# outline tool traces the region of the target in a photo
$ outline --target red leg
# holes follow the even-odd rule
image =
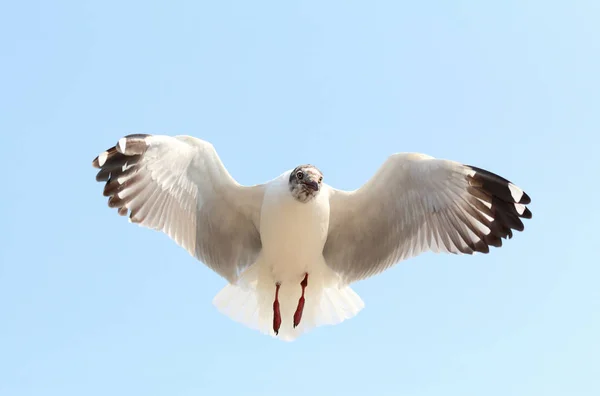
[[[277,283],[276,286],[275,299],[273,305],[274,316],[273,317],[273,329],[276,335],[278,334],[281,324],[281,319],[280,308],[278,299],[278,295],[280,287],[280,283]]]
[[[307,285],[308,279],[308,274],[305,274],[305,276],[303,280],[300,284],[302,288],[302,294],[299,300],[297,309],[294,315],[294,322],[293,324],[294,328],[298,326],[300,322],[302,317],[305,300],[304,293],[305,295],[305,289]]]

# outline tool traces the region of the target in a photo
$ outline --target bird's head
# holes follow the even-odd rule
[[[305,203],[317,196],[321,188],[323,176],[320,170],[311,165],[300,165],[291,172],[289,179],[289,188],[293,197],[300,202]]]

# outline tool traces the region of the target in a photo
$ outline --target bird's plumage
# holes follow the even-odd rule
[[[213,301],[221,312],[249,326],[274,335],[280,330],[271,326],[273,296],[277,286],[284,320],[279,337],[290,340],[317,325],[338,323],[357,314],[365,304],[347,285],[384,271],[400,261],[428,251],[462,254],[487,253],[490,246],[501,247],[503,239],[512,237],[512,230],[523,231],[522,218],[531,218],[529,195],[508,180],[479,168],[415,153],[400,153],[390,156],[371,179],[356,191],[342,191],[322,183],[322,173],[313,166],[299,166],[264,184],[242,186],[229,174],[210,143],[189,136],[129,135],[119,140],[117,144],[94,159],[93,165],[98,168],[97,181],[105,182],[104,195],[109,197],[108,203],[122,215],[129,215],[130,221],[166,233],[178,244],[229,282]],[[299,282],[307,273],[308,279],[304,312],[299,327],[291,326],[291,314],[300,295]]]
[[[118,208],[120,214],[129,216],[131,222],[166,233],[179,245],[233,284],[241,272],[255,261],[261,249],[261,239],[258,231],[264,184],[250,187],[241,186],[229,175],[212,145],[202,140],[186,136],[130,135],[119,140],[118,144],[100,155],[93,161],[93,165],[100,169],[96,180],[105,182],[104,195],[109,197],[109,206]]]
[[[512,237],[512,229],[522,231],[524,226],[519,218],[531,218],[531,212],[524,206],[531,201],[523,191],[505,179],[481,169],[416,153],[401,153],[390,156],[373,177],[362,187],[352,192],[333,189],[330,198],[331,215],[329,232],[323,255],[328,265],[342,276],[345,283],[350,283],[379,273],[404,259],[429,251],[459,254],[489,253],[489,246],[502,246],[502,238]]]

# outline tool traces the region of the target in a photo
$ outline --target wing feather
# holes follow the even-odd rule
[[[163,232],[190,253],[233,284],[241,272],[255,261],[261,249],[260,237],[258,231],[264,185],[247,187],[239,185],[227,172],[212,145],[202,140],[187,136],[129,135],[119,140],[115,146],[102,153],[92,163],[99,171],[95,180],[105,183],[103,194],[108,197],[108,206],[118,209],[120,215],[129,215],[129,220],[142,226]]]
[[[530,203],[530,198],[525,192],[506,179],[479,168],[415,153],[399,153],[391,156],[364,186],[353,192],[330,189],[330,224],[327,241],[324,248],[324,256],[328,265],[340,274],[347,284],[379,273],[400,261],[428,251],[458,254],[488,253],[490,246],[501,247],[503,239],[512,238],[513,230],[520,231],[524,229],[522,218],[531,218],[531,213],[526,205]]]

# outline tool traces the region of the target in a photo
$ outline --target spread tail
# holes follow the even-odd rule
[[[337,286],[324,287],[319,282],[309,281],[305,294],[305,301],[304,310],[300,324],[294,329],[293,324],[293,316],[296,310],[301,293],[300,283],[283,283],[280,288],[279,295],[280,310],[282,322],[277,336],[273,329],[273,304],[275,293],[275,284],[271,279],[266,282],[259,281],[257,273],[251,266],[237,284],[228,284],[213,298],[213,303],[219,311],[233,320],[251,328],[286,341],[292,341],[302,334],[318,326],[339,324],[345,320],[353,317],[364,307],[364,303],[358,295],[348,286],[336,287]]]

